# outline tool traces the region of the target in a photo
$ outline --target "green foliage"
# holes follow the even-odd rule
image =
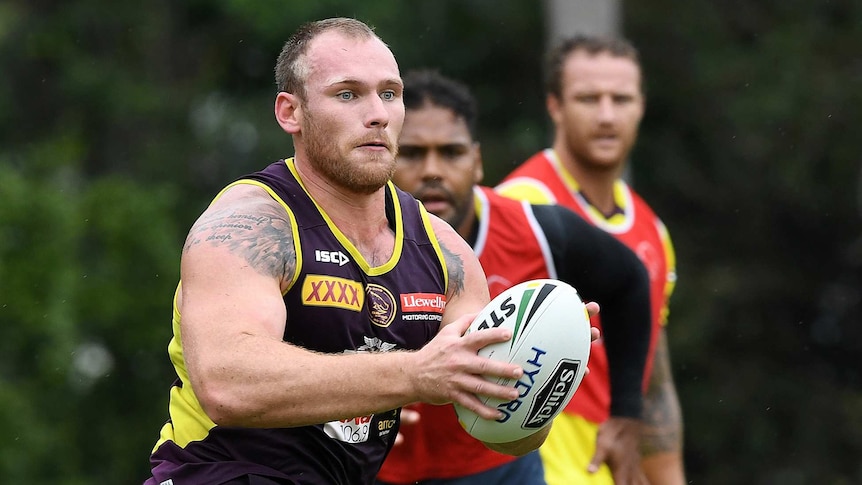
[[[83,180],[72,170],[59,170],[47,178],[37,178],[0,161],[0,297],[0,398],[0,426],[6,438],[0,444],[0,476],[4,482],[57,483],[64,476],[68,483],[84,483],[84,479],[114,483],[117,477],[143,477],[147,470],[146,451],[155,440],[164,407],[154,407],[165,398],[153,395],[170,384],[170,367],[161,352],[170,337],[171,293],[178,277],[177,258],[180,237],[172,219],[173,197],[165,188],[143,188],[123,179],[105,178],[91,183]]]
[[[224,0],[150,3],[146,7],[98,0],[79,0],[62,4],[0,2],[0,250],[0,437],[0,483],[137,483],[147,472],[147,455],[167,414],[167,390],[173,378],[165,350],[183,233],[220,186],[291,152],[290,140],[272,120],[273,63],[287,35],[302,22],[335,15],[354,16],[372,24],[393,49],[403,70],[428,66],[469,83],[481,102],[480,131],[488,183],[496,182],[515,165],[549,142],[539,69],[546,36],[538,3],[480,0],[325,2]],[[862,320],[862,238],[858,229],[860,169],[855,129],[862,121],[857,47],[862,39],[862,4],[852,2],[659,0],[623,4],[625,32],[639,45],[646,70],[648,110],[633,161],[634,182],[669,226],[678,251],[680,279],[672,305],[669,332],[673,362],[686,419],[686,462],[692,483],[857,483],[862,481],[862,409],[860,405]]]
[[[862,117],[852,106],[859,106],[858,69],[850,60],[847,43],[857,42],[862,32],[857,22],[848,22],[862,13],[857,2],[678,2],[666,1],[651,5],[627,4],[627,24],[647,66],[648,110],[634,160],[634,180],[667,223],[677,243],[680,264],[678,292],[672,303],[670,334],[681,397],[686,410],[688,466],[698,483],[855,483],[862,479],[858,458],[862,448],[858,425],[862,411],[849,403],[857,401],[861,366],[843,356],[858,355],[860,306],[857,187],[860,168],[854,130]]]

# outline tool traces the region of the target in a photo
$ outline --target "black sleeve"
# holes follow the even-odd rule
[[[533,205],[533,212],[547,239],[557,271],[557,278],[574,286],[585,301],[594,301],[600,304],[603,337],[608,359],[611,390],[611,416],[640,418],[643,398],[642,385],[651,331],[650,289],[647,271],[637,256],[625,245],[606,232],[588,223],[571,210],[559,206]]]

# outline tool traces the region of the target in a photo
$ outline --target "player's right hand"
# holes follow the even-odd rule
[[[478,350],[491,344],[509,341],[513,335],[509,329],[492,328],[464,335],[476,314],[465,314],[443,327],[431,341],[413,355],[411,369],[404,369],[411,374],[413,384],[420,401],[436,404],[455,402],[486,419],[493,420],[501,417],[500,411],[481,402],[477,395],[492,397],[504,401],[510,401],[518,397],[518,392],[513,386],[504,386],[488,380],[483,377],[517,379],[523,375],[523,369],[517,365],[493,360],[477,355]]]

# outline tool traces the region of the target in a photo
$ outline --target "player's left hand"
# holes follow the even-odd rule
[[[633,418],[611,417],[599,427],[596,445],[596,452],[587,470],[592,474],[597,471],[602,462],[606,462],[610,468],[616,485],[650,485],[640,465],[641,458],[638,446],[640,438],[641,421]]]
[[[585,305],[589,315],[592,317],[600,313],[600,306],[595,302],[587,302]],[[595,342],[600,336],[600,332],[598,328],[592,326],[590,327],[591,335],[591,342]],[[590,371],[589,367],[587,367],[584,376],[589,375]]]
[[[409,405],[402,408],[400,416],[400,427],[410,426],[418,422],[421,417],[418,411],[409,407]],[[406,437],[399,430],[394,442],[394,446],[398,446],[404,442]]]

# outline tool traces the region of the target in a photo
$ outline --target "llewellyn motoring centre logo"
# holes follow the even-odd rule
[[[560,411],[568,396],[572,393],[581,362],[567,359],[563,359],[558,364],[551,377],[536,394],[522,427],[526,429],[538,429],[543,427]]]
[[[410,293],[400,295],[401,305],[402,312],[426,312],[443,313],[446,304],[446,300],[445,296],[437,293]]]
[[[442,316],[446,303],[445,295],[437,293],[427,293],[420,292],[416,293],[400,294],[400,302],[403,321],[428,322],[438,322],[442,321]]]

